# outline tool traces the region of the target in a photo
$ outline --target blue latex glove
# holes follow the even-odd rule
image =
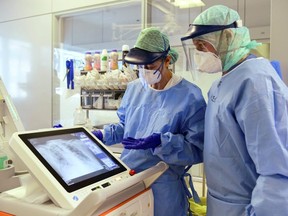
[[[92,135],[95,135],[99,140],[103,141],[103,132],[102,134],[101,130],[95,130],[91,132],[94,134]]]
[[[145,138],[135,139],[131,137],[129,137],[125,139],[123,139],[122,143],[126,149],[147,149],[152,148],[154,149],[161,144],[161,138],[160,134],[154,133],[152,135]]]
[[[58,125],[53,125],[53,128],[60,128],[64,127],[60,124],[56,124]]]

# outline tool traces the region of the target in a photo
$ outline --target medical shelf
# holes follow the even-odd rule
[[[124,94],[125,90],[105,90],[81,88],[81,92],[80,96],[81,104],[82,109],[91,110],[117,110],[120,104],[122,98]]]

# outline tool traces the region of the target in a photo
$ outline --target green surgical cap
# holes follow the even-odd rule
[[[178,59],[178,55],[177,51],[171,48],[170,47],[168,36],[160,31],[158,28],[154,27],[150,27],[145,29],[141,31],[137,39],[135,46],[135,48],[139,48],[150,52],[163,52],[168,51],[166,50],[170,48],[170,49],[168,53],[171,57],[171,59],[170,64],[174,64],[177,60]]]
[[[255,41],[251,41],[249,32],[248,28],[243,26],[244,27],[232,28],[205,34],[200,36],[194,39],[201,39],[210,42],[216,49],[221,59],[223,67],[223,71],[227,71],[241,59],[253,49],[262,44]],[[193,24],[204,25],[227,25],[232,23],[240,19],[238,12],[227,7],[222,5],[216,5],[209,8],[196,17]]]

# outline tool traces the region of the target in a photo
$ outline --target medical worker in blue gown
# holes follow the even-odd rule
[[[237,12],[224,6],[216,5],[202,12],[193,22],[185,36],[181,38],[185,50],[190,57],[194,68],[201,72],[211,73],[222,72],[222,77],[214,82],[208,94],[208,101],[205,119],[204,163],[207,179],[208,193],[207,216],[240,216],[244,215],[255,216],[281,216],[288,215],[288,91],[286,86],[282,81],[267,59],[249,54],[251,49],[255,48],[260,44],[250,40],[248,29],[241,24],[240,18]],[[189,43],[194,46],[189,47]]]
[[[123,142],[124,150],[121,156],[122,161],[137,172],[140,172],[162,161],[166,162],[170,167],[152,186],[154,197],[154,216],[186,216],[188,211],[188,201],[185,192],[185,185],[183,178],[185,167],[202,162],[203,158],[204,119],[206,103],[199,88],[193,84],[168,70],[169,64],[174,64],[178,57],[177,52],[170,47],[168,37],[157,29],[152,27],[141,31],[134,47],[125,58],[125,61],[130,64],[138,65],[140,79],[130,82],[117,112],[119,119],[119,123],[104,126],[104,133],[98,130],[93,133],[99,138],[103,138],[105,144],[110,145]]]

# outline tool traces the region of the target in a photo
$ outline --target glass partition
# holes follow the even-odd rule
[[[61,124],[65,126],[70,126],[74,124],[73,117],[75,110],[81,106],[81,90],[74,81],[74,89],[68,83],[70,82],[68,74],[66,62],[72,60],[74,68],[74,80],[76,82],[75,76],[80,76],[84,70],[85,64],[85,53],[90,52],[92,57],[95,52],[102,52],[105,48],[109,54],[113,50],[117,50],[119,63],[119,68],[122,67],[121,61],[122,55],[122,46],[127,45],[132,48],[142,27],[142,0],[135,0],[133,1],[120,2],[107,6],[100,6],[97,8],[60,15],[56,18],[55,25],[56,30],[55,39],[54,53],[53,110],[53,124]],[[116,113],[111,111],[107,114],[100,111],[94,114],[88,116],[92,126],[117,121]],[[88,75],[93,74],[88,72]]]

